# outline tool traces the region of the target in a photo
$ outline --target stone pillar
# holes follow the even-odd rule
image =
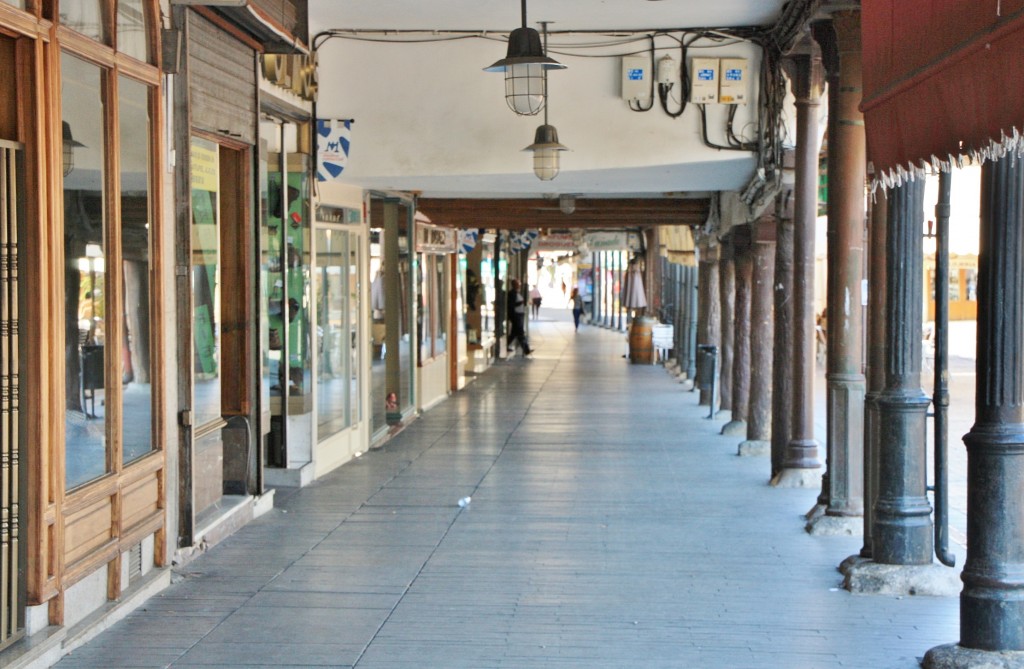
[[[753,239],[753,276],[750,323],[750,383],[746,439],[737,449],[740,456],[766,455],[770,452],[772,428],[773,349],[774,343],[773,298],[775,259],[776,221],[773,215],[763,217],[752,225]]]
[[[828,200],[827,371],[827,420],[826,469],[818,505],[809,515],[808,531],[817,534],[855,534],[862,530],[860,518],[863,511],[863,441],[865,378],[863,374],[862,313],[861,287],[863,275],[866,164],[866,143],[863,116],[859,109],[862,89],[860,42],[860,12],[844,11],[833,15],[832,20],[814,23],[813,33],[821,48],[828,79],[829,102],[828,153],[829,196]]]
[[[736,264],[732,233],[721,241],[719,261],[719,284],[721,327],[721,345],[719,351],[720,367],[720,415],[725,418],[725,411],[732,412],[734,365],[735,335]]]
[[[721,434],[732,436],[742,436],[746,434],[749,403],[751,369],[750,360],[751,336],[751,293],[753,266],[750,226],[745,225],[735,227],[732,232],[735,279],[735,290],[733,336],[734,337],[731,393],[731,420],[722,429]],[[723,331],[723,343],[725,339]]]
[[[820,54],[812,41],[807,47],[807,52],[793,56],[789,62],[793,91],[796,98],[797,136],[795,156],[794,213],[793,313],[792,343],[793,347],[793,363],[792,436],[786,448],[782,471],[775,479],[776,485],[788,487],[807,487],[820,484],[820,475],[813,472],[821,467],[814,431],[815,319],[814,307],[815,227],[817,210],[818,164],[818,115],[823,84]]]
[[[1020,512],[1024,494],[1024,348],[1024,158],[1011,150],[1006,156],[982,167],[981,240],[979,258],[975,423],[964,439],[968,452],[967,556],[962,575],[964,585],[960,600],[960,644],[937,648],[927,653],[925,667],[1024,667],[1024,513]],[[952,659],[956,662],[938,663],[938,659]]]
[[[774,338],[773,351],[772,397],[771,480],[774,484],[778,475],[782,472],[786,449],[792,436],[792,384],[792,357],[793,353],[791,333],[793,326],[793,231],[792,188],[784,188],[778,199],[776,229],[775,267],[773,288],[774,310],[774,332],[780,334]],[[792,159],[791,153],[787,153],[786,159]]]
[[[719,250],[717,245],[712,247],[706,246],[701,249],[700,260],[698,333],[698,344],[720,347],[720,336],[721,328],[719,288]],[[700,389],[700,405],[712,407],[713,398],[710,387]]]

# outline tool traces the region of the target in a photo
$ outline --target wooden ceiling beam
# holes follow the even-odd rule
[[[420,198],[416,206],[436,224],[462,228],[528,229],[533,228],[615,228],[657,225],[702,225],[706,220],[709,208],[709,199],[662,198],[656,199],[647,198],[625,199],[577,198],[575,213],[565,214],[558,209],[558,200],[542,199],[460,199]]]

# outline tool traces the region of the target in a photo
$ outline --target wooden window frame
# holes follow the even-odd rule
[[[115,34],[109,47],[41,17],[56,15],[56,2],[36,2],[29,13],[0,5],[0,20],[16,14],[27,37],[37,37],[23,90],[33,87],[31,108],[46,110],[29,130],[38,133],[41,162],[33,176],[46,183],[34,212],[44,223],[29,242],[35,268],[26,280],[40,284],[38,289],[47,300],[63,303],[64,250],[60,241],[64,233],[63,214],[59,202],[63,188],[61,175],[61,59],[66,54],[89,62],[103,69],[105,198],[104,233],[108,271],[119,278],[108,285],[107,317],[123,312],[122,284],[119,84],[123,76],[147,86],[149,118],[149,288],[153,451],[126,465],[122,461],[120,408],[121,356],[107,356],[104,381],[108,391],[108,474],[69,491],[65,490],[64,435],[64,416],[63,312],[45,316],[30,329],[50,343],[29,366],[43,374],[25,396],[30,409],[29,438],[50,446],[33,458],[29,489],[29,545],[28,604],[49,603],[50,624],[63,624],[65,590],[98,569],[107,566],[107,598],[118,599],[127,585],[121,582],[121,556],[146,537],[154,536],[154,566],[166,566],[166,466],[164,400],[165,373],[163,324],[165,307],[161,286],[164,269],[161,253],[166,232],[162,215],[163,189],[160,167],[165,153],[162,138],[163,119],[159,41],[159,1],[146,0],[148,50],[156,63],[145,63],[117,51]],[[118,321],[107,333],[108,347],[119,352],[124,333]],[[104,0],[109,31],[116,21],[114,0]]]

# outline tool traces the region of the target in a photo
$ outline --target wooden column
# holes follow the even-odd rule
[[[736,264],[732,233],[721,241],[719,261],[719,286],[721,325],[721,345],[719,349],[720,371],[720,412],[732,411],[735,339]]]
[[[868,322],[868,361],[866,382],[864,464],[865,480],[864,493],[864,543],[859,557],[871,558],[874,511],[873,507],[877,496],[878,482],[878,453],[880,436],[878,399],[884,387],[885,379],[886,314],[887,252],[886,246],[887,230],[888,200],[885,191],[879,191],[872,205],[869,233],[869,295]]]
[[[734,228],[732,233],[735,274],[735,298],[734,302],[733,345],[731,420],[722,429],[722,435],[741,436],[746,434],[749,400],[751,370],[750,361],[751,335],[751,292],[753,268],[750,227],[746,225]],[[725,339],[723,330],[723,349]]]
[[[821,468],[814,428],[815,324],[814,302],[815,228],[817,209],[818,166],[818,116],[823,83],[820,54],[812,41],[806,48],[806,52],[792,57],[790,61],[791,77],[797,112],[797,139],[795,152],[793,302],[793,370],[792,437],[787,445],[782,471],[777,481],[778,485],[804,487],[812,484],[809,471]]]
[[[777,483],[776,477],[782,472],[786,449],[792,436],[793,395],[792,364],[793,349],[791,333],[793,328],[793,242],[794,232],[791,188],[784,188],[778,200],[777,213],[773,297],[774,305],[774,331],[778,336],[774,336],[773,349],[772,393],[771,476],[772,483]],[[787,161],[792,159],[792,153],[786,155]]]
[[[699,300],[698,327],[698,345],[709,345],[720,347],[721,322],[720,315],[719,280],[719,246],[703,246],[700,257]],[[701,388],[700,393],[700,404],[710,407],[713,400],[710,388]]]
[[[861,97],[860,14],[857,10],[834,13],[832,20],[814,23],[813,33],[821,48],[828,77],[829,105],[828,138],[828,171],[830,184],[828,201],[827,358],[827,422],[826,467],[818,507],[813,513],[823,512],[828,519],[814,519],[810,530],[832,533],[849,518],[860,516],[863,509],[863,443],[865,378],[863,374],[863,328],[861,286],[863,274],[866,164],[866,144],[863,116],[859,109]],[[861,530],[859,520],[847,530]]]
[[[774,347],[773,295],[776,246],[776,219],[772,214],[762,217],[752,225],[753,241],[752,249],[753,263],[753,275],[750,324],[750,384],[746,439],[739,447],[738,455],[764,455],[770,452],[772,424],[773,351]]]

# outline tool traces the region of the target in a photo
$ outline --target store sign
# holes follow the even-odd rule
[[[458,231],[454,229],[417,222],[415,229],[415,252],[441,255],[455,253],[458,247]]]
[[[550,233],[546,235],[542,235],[535,239],[532,244],[532,249],[538,251],[571,251],[576,249],[577,244],[572,233]]]
[[[588,249],[592,252],[623,250],[631,250],[636,251],[640,250],[640,242],[639,237],[636,233],[616,232],[597,232],[586,234],[584,240]]]
[[[316,220],[321,223],[338,224],[356,224],[360,223],[360,215],[357,209],[324,205],[317,205],[316,210]]]
[[[317,98],[318,86],[316,53],[312,55],[306,54],[263,54],[262,59],[262,73],[265,79],[276,86],[289,91],[305,101],[315,102]]]

